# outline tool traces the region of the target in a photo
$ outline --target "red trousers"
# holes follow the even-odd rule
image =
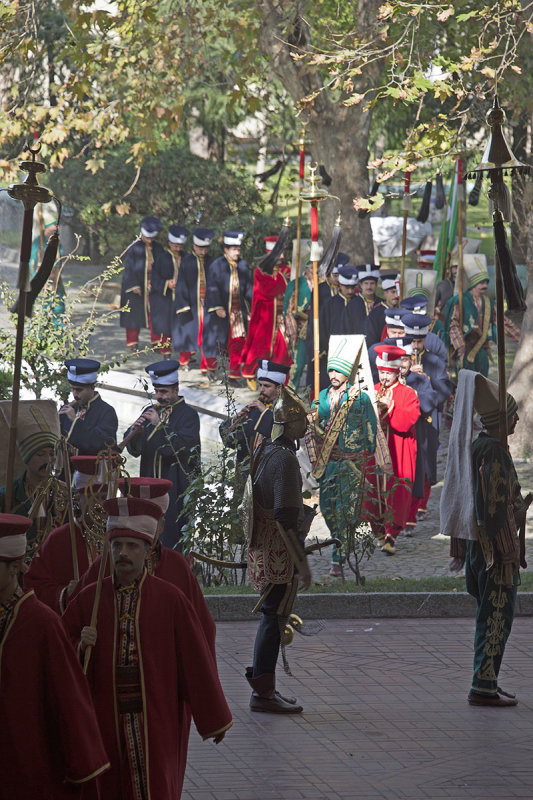
[[[148,321],[152,346],[158,344],[158,348],[163,355],[170,354],[171,352],[171,337],[168,335],[161,334],[159,335],[153,333],[150,316],[148,316]],[[138,345],[140,329],[126,328],[126,341],[127,347],[131,348]]]
[[[231,332],[228,341],[227,349],[229,360],[229,378],[238,380],[242,377],[241,372],[242,352],[245,342],[245,337],[232,338]],[[217,367],[217,357],[213,358],[205,359],[202,352],[202,362],[200,366],[202,370],[202,365],[205,361],[207,371],[214,371]]]

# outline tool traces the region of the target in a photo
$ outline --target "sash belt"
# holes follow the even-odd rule
[[[140,682],[140,673],[138,665],[116,666],[116,680],[118,708],[120,714],[135,713],[139,713],[143,712],[142,696]]]

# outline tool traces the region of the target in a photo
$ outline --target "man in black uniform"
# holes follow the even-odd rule
[[[258,454],[253,467],[253,521],[248,557],[250,578],[253,585],[262,594],[261,618],[255,641],[253,667],[246,670],[246,677],[253,690],[250,705],[251,711],[281,713],[299,713],[303,708],[293,699],[284,698],[275,688],[275,670],[281,642],[281,632],[291,611],[300,580],[306,589],[310,584],[311,576],[303,546],[305,538],[305,524],[302,497],[302,482],[296,451],[298,440],[304,435],[307,422],[306,411],[300,399],[282,387],[279,399],[274,407],[272,436]]]
[[[219,431],[225,446],[236,449],[238,462],[248,470],[250,458],[261,438],[269,438],[271,434],[273,421],[272,407],[277,401],[290,369],[288,366],[265,360],[260,360],[257,372],[257,377],[260,393],[257,399],[243,408],[235,417],[226,419],[220,426]]]
[[[66,404],[59,410],[61,433],[76,450],[79,455],[96,455],[106,446],[116,443],[118,420],[115,409],[103,400],[95,389],[100,362],[92,359],[79,358],[64,361],[67,371],[67,379],[71,387],[74,401]]]
[[[164,546],[180,550],[181,530],[186,521],[181,514],[183,507],[183,494],[189,485],[192,473],[200,469],[200,423],[198,413],[186,404],[183,397],[179,397],[178,361],[166,360],[148,366],[146,370],[152,381],[157,404],[147,407],[125,434],[126,439],[130,433],[137,432],[126,445],[130,454],[141,457],[140,477],[163,478],[172,482],[173,486],[169,493],[169,504],[165,519],[165,524],[160,540]]]

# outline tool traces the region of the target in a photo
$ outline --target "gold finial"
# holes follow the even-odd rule
[[[310,173],[308,186],[303,188],[302,192],[300,194],[300,199],[308,201],[319,201],[323,200],[329,196],[327,189],[318,185],[320,178],[316,174],[318,167],[316,163],[308,168]]]

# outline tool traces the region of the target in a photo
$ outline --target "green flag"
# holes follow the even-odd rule
[[[457,164],[454,173],[454,179],[451,194],[451,202],[449,194],[445,217],[442,223],[434,263],[434,269],[438,271],[439,280],[443,279],[447,262],[455,244],[457,231],[458,211],[457,188]]]

